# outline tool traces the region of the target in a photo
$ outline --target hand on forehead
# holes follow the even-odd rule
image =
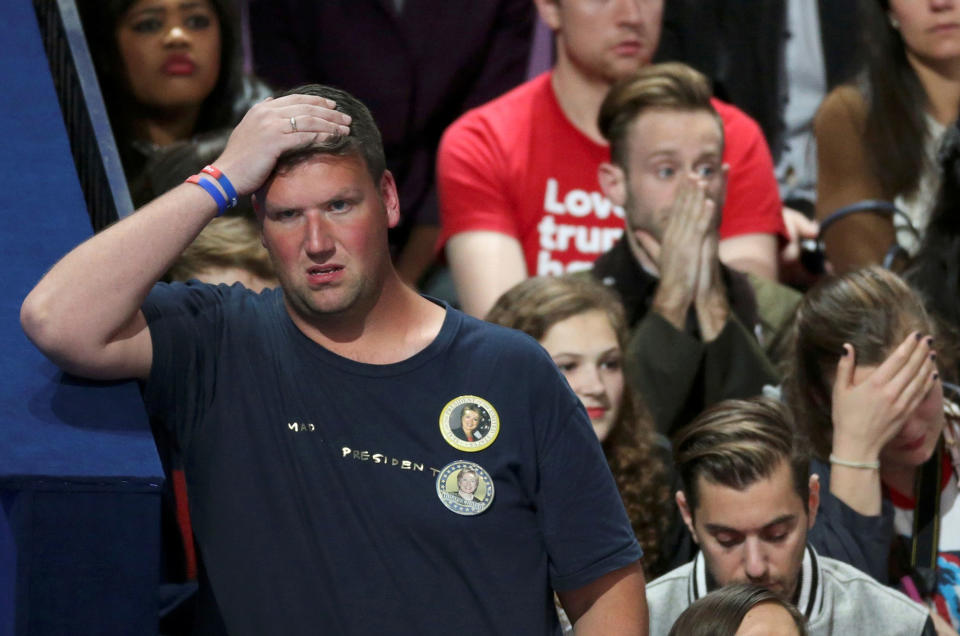
[[[284,153],[309,143],[349,134],[350,116],[335,110],[335,103],[327,98],[308,95],[288,95],[275,99],[269,98],[251,108],[231,135],[226,148],[216,162],[217,167],[230,178],[240,195],[250,194],[262,186],[273,171],[277,160]]]

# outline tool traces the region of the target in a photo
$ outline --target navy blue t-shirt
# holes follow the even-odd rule
[[[280,289],[257,295],[238,286],[191,284],[156,285],[143,306],[153,342],[153,364],[144,395],[150,412],[163,419],[183,455],[193,526],[215,601],[231,634],[372,634],[376,633],[459,634],[558,634],[551,590],[575,589],[642,556],[587,415],[545,352],[526,335],[478,321],[448,307],[440,334],[424,350],[397,364],[368,365],[337,356],[306,337],[289,318]],[[474,501],[463,503],[456,469],[476,465]],[[478,428],[469,435],[460,420],[466,409],[480,412]]]

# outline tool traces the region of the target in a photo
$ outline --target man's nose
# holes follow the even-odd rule
[[[304,238],[304,249],[308,256],[315,259],[320,259],[329,258],[335,251],[335,242],[329,231],[328,224],[319,213],[306,212],[306,234]]]
[[[619,5],[618,19],[621,23],[632,24],[636,24],[641,22],[643,17],[643,9],[641,5],[649,0],[617,0]]]
[[[761,581],[765,579],[768,571],[768,564],[765,551],[759,540],[751,537],[745,541],[744,550],[744,570],[749,581]]]

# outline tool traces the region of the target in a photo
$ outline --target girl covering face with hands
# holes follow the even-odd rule
[[[810,291],[798,307],[792,352],[786,383],[787,399],[810,436],[819,459],[813,470],[829,482],[819,520],[810,539],[821,553],[850,562],[936,608],[942,618],[957,626],[960,612],[951,581],[960,571],[960,506],[956,505],[958,472],[956,407],[945,400],[933,325],[917,295],[897,275],[875,266],[832,278]]]

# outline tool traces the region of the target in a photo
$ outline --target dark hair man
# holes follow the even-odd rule
[[[744,401],[728,400],[707,410],[677,436],[673,450],[684,488],[675,495],[683,517],[701,551],[695,559],[647,585],[652,635],[666,635],[681,612],[698,599],[728,583],[751,583],[767,587],[793,603],[805,617],[810,635],[883,634],[934,634],[927,609],[848,564],[820,556],[805,540],[816,519],[819,496],[818,476],[809,474],[809,455],[783,405],[763,397]]]
[[[664,0],[535,0],[540,16],[554,32],[557,57],[553,70],[460,117],[444,134],[437,157],[438,181],[443,243],[462,305],[469,314],[483,316],[502,293],[528,276],[547,275],[586,269],[623,234],[623,211],[601,195],[595,168],[609,159],[609,151],[595,121],[606,92],[618,80],[649,64],[659,41]],[[729,140],[725,159],[730,165],[729,201],[720,227],[722,258],[731,265],[775,279],[777,274],[777,235],[785,232],[771,157],[758,125],[733,106],[716,102]]]
[[[386,232],[399,218],[395,181],[384,165],[379,134],[367,109],[346,93],[318,85],[254,106],[239,125],[206,180],[182,185],[69,252],[25,299],[20,316],[27,334],[48,356],[72,373],[98,378],[141,378],[148,410],[162,419],[184,461],[195,533],[203,564],[200,633],[216,633],[217,626],[232,634],[368,634],[393,632],[554,634],[558,628],[552,589],[585,633],[646,633],[640,552],[588,419],[547,355],[527,340],[422,297],[402,283],[391,263]],[[221,207],[232,190],[254,196],[263,240],[282,287],[258,295],[238,287],[154,283]],[[487,492],[482,506],[456,506],[440,495],[463,454],[434,426],[447,406],[466,397],[491,403],[504,419],[497,440],[478,451],[472,464]],[[519,371],[505,380],[501,367]]]
[[[777,375],[762,349],[762,340],[771,341],[800,295],[773,282],[728,269],[720,263],[717,226],[728,184],[728,166],[723,163],[725,142],[722,121],[714,107],[708,82],[701,74],[678,62],[648,66],[613,86],[601,106],[598,127],[610,144],[611,160],[600,165],[598,179],[606,197],[625,210],[627,231],[623,239],[595,262],[593,275],[616,290],[624,303],[632,333],[626,356],[627,378],[643,397],[661,433],[672,434],[705,408],[722,399],[758,395],[765,383],[776,383]]]

